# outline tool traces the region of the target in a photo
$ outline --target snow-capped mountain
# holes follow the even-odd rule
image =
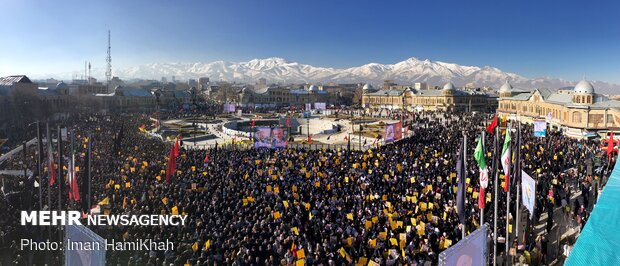
[[[574,85],[577,82],[548,77],[543,77],[531,79],[512,73],[504,72],[498,68],[487,66],[482,67],[472,66],[463,66],[458,64],[412,58],[393,64],[370,63],[361,66],[341,69],[320,67],[288,61],[281,58],[273,57],[264,59],[255,59],[245,62],[238,63],[219,61],[208,63],[156,63],[121,69],[114,69],[113,74],[123,79],[154,79],[158,80],[162,77],[168,77],[175,76],[177,80],[197,79],[199,77],[208,77],[212,80],[233,81],[245,83],[254,83],[260,78],[265,78],[270,83],[325,83],[329,82],[340,83],[369,83],[377,85],[388,79],[400,84],[411,84],[415,82],[426,82],[430,85],[441,85],[446,82],[452,82],[459,87],[471,82],[476,86],[489,86],[497,88],[507,80],[516,88],[528,89],[544,87],[551,88],[560,88]],[[592,81],[598,93],[619,93],[620,85],[612,84],[600,81]],[[93,76],[98,77],[103,77],[103,70],[94,69]]]

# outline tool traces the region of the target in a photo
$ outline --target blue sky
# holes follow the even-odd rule
[[[112,49],[113,67],[126,67],[155,62],[182,62],[239,61],[276,56],[292,61],[326,67],[351,67],[371,62],[394,63],[412,57],[479,66],[488,65],[529,77],[550,76],[579,81],[585,73],[588,79],[620,83],[620,1],[540,1],[518,0],[506,1],[377,1],[361,0],[353,1],[221,0],[203,1],[111,0],[103,1],[3,0],[0,23],[0,76],[15,74],[39,75],[46,73],[81,71],[85,60],[90,60],[95,68],[105,67],[108,28],[112,31]]]

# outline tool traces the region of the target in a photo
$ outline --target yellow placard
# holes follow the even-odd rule
[[[178,215],[178,208],[179,207],[176,206],[172,207],[172,211],[171,209],[172,215]]]
[[[302,259],[305,258],[305,253],[304,249],[301,249],[297,250],[296,254],[298,259]]]
[[[353,220],[353,214],[352,213],[348,213],[346,216],[348,220]]]
[[[280,212],[278,211],[274,212],[273,213],[274,219],[279,219],[281,216]]]

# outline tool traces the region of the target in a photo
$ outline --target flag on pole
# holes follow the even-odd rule
[[[70,160],[68,172],[68,174],[67,172],[70,189],[69,187],[69,199],[75,201],[80,201],[80,195],[78,185],[75,168],[75,154],[73,150],[71,156],[72,156]]]
[[[465,200],[466,196],[465,189],[466,189],[465,178],[466,172],[464,158],[465,160],[464,151],[464,142],[461,142],[457,157],[457,170],[456,168],[457,174],[458,183],[457,196],[457,208],[458,212],[459,220],[461,224],[466,224],[465,213]]]
[[[502,150],[501,161],[505,176],[504,191],[504,192],[508,192],[510,176],[510,172],[511,152],[511,142],[510,129],[509,127],[506,131],[506,135]]]
[[[54,166],[54,160],[52,142],[51,138],[48,133],[47,139],[48,149],[48,162],[50,182],[50,186],[54,185],[56,178],[56,172]]]
[[[204,162],[205,164],[209,162],[209,154],[207,153],[204,159]]]
[[[496,113],[491,123],[486,127],[486,131],[490,134],[494,134],[494,131],[495,129],[498,125],[498,117]]]
[[[170,177],[175,174],[174,173],[176,170],[176,158],[179,154],[179,144],[178,140],[177,140],[171,149],[169,158],[168,165],[166,172],[166,183],[169,184],[170,182]]]
[[[251,127],[254,128],[255,126],[255,121],[253,118],[252,121]]]
[[[609,139],[607,143],[607,154],[608,158],[611,158],[614,151],[614,146],[613,131],[611,131],[609,135]]]
[[[485,157],[484,144],[483,146],[484,140],[479,136],[477,146],[474,152],[474,157],[479,167],[480,174],[479,178],[480,186],[479,200],[478,198],[480,209],[484,208],[485,200],[485,194],[486,196],[485,190],[488,185],[488,169],[486,163]]]

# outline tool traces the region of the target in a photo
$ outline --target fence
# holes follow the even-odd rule
[[[196,150],[213,149],[217,146],[218,149],[233,150],[244,150],[253,149],[255,145],[246,143],[234,144],[229,143],[225,144],[221,144],[215,145],[216,144],[200,145],[186,145],[186,148],[190,150]],[[345,151],[349,149],[349,146],[345,144],[310,144],[294,143],[287,145],[286,149],[295,149],[318,150],[324,149],[327,150],[337,150],[339,149]],[[359,144],[351,142],[350,150],[357,151],[365,151],[371,149],[375,147],[374,145],[363,145],[360,148]]]

